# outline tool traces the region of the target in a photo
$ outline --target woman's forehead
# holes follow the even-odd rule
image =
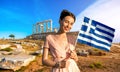
[[[70,16],[67,16],[63,19],[71,22],[74,22],[74,18]]]

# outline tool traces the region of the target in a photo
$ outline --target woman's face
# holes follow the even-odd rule
[[[61,32],[69,32],[72,27],[74,23],[74,18],[70,16],[66,16],[63,20],[60,20],[60,28]]]

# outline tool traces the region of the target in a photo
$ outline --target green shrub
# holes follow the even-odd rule
[[[1,51],[6,51],[9,52],[14,50],[9,47],[6,48],[0,50]]]
[[[22,66],[20,69],[15,71],[16,72],[24,72],[25,69],[27,69],[27,66]]]
[[[90,64],[89,67],[91,68],[95,68],[94,64]]]
[[[101,62],[97,62],[93,64],[96,66],[94,67],[98,68],[102,68],[103,67]]]
[[[100,51],[96,48],[92,49],[95,51]]]
[[[103,66],[101,62],[94,62],[94,63],[89,65],[90,68],[103,68]]]

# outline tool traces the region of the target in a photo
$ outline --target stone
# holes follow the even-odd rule
[[[7,69],[11,69],[15,71],[19,69],[23,66],[27,66],[31,61],[35,60],[35,56],[29,55],[22,53],[24,54],[12,55],[8,55],[3,57],[0,62],[0,68]]]
[[[90,53],[85,50],[79,50],[77,53],[77,55],[83,56],[87,57],[89,54]]]
[[[2,44],[4,45],[0,45],[0,49],[4,49],[5,48],[10,47],[10,44]]]

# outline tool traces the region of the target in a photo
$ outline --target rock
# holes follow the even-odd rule
[[[2,44],[4,45],[0,45],[0,49],[4,49],[5,48],[10,47],[10,44]]]
[[[85,50],[79,50],[77,53],[77,55],[83,56],[87,57],[89,54],[90,53]]]
[[[3,57],[5,58],[1,59],[0,64],[0,68],[7,69],[11,69],[15,71],[19,69],[23,66],[27,66],[29,63],[35,59],[35,56],[24,54],[20,54],[16,55],[8,55]]]

